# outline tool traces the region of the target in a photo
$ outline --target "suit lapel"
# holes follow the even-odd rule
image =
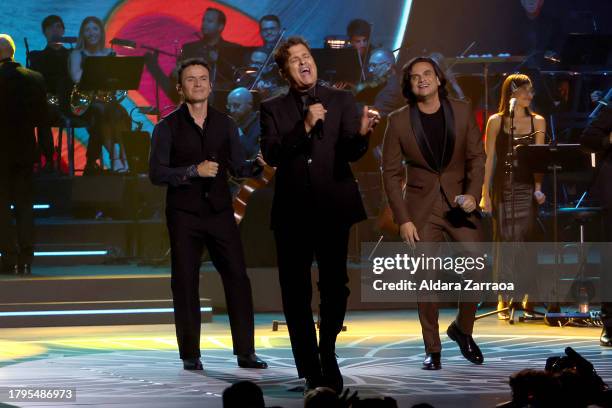
[[[455,141],[456,137],[456,133],[454,115],[451,104],[447,99],[442,99],[442,105],[445,121],[445,145],[443,150],[441,166],[441,171],[445,169],[451,161],[454,151]]]

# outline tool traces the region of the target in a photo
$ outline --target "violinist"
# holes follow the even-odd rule
[[[381,147],[386,125],[386,118],[390,113],[404,105],[404,100],[401,91],[400,81],[393,53],[389,50],[384,48],[377,48],[371,54],[368,63],[368,81],[357,84],[355,88],[356,100],[360,103],[372,106],[380,114],[382,125],[374,130],[370,138],[370,150],[358,162],[354,164],[353,169],[358,172],[377,172],[380,167]]]
[[[349,45],[357,51],[362,74],[361,76],[362,80],[366,78],[365,65],[368,60],[368,56],[371,49],[370,39],[371,35],[371,24],[365,20],[361,19],[353,19],[348,25],[346,30],[349,41]]]
[[[380,91],[376,94],[373,105],[378,111],[380,115],[384,118],[393,111],[403,106],[404,102],[401,91],[400,80],[393,53],[389,50],[384,48],[378,48],[372,52],[368,62],[368,73],[371,79],[370,83],[376,86]]]
[[[239,131],[241,144],[245,152],[245,156],[249,159],[255,158],[259,151],[259,142],[260,128],[259,113],[253,109],[253,96],[247,88],[239,87],[234,89],[228,94],[227,101],[227,110],[231,116],[236,122]]]

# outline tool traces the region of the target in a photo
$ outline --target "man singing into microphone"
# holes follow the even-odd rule
[[[443,242],[445,232],[453,241],[468,242],[477,242],[482,240],[479,220],[474,214],[458,223],[456,212],[472,213],[477,209],[483,183],[485,158],[481,136],[468,103],[448,98],[444,74],[432,59],[418,56],[403,67],[402,92],[409,105],[390,113],[384,138],[382,160],[384,186],[395,221],[400,227],[401,238],[414,246],[415,241],[430,242]],[[457,318],[448,328],[447,333],[450,338],[457,342],[464,357],[475,364],[482,364],[483,355],[471,336],[475,317],[477,303],[460,302]],[[438,323],[438,304],[431,301],[418,301],[418,311],[427,355],[423,365],[423,369],[436,370],[441,368],[441,346]],[[406,185],[404,197],[403,188],[404,180]],[[408,166],[406,173],[404,163]]]
[[[350,226],[366,218],[359,190],[348,162],[357,160],[367,151],[369,134],[378,121],[377,114],[369,114],[366,106],[360,114],[351,94],[317,83],[317,67],[306,41],[300,37],[291,37],[277,48],[274,57],[281,74],[290,83],[290,91],[286,94],[264,102],[261,106],[261,146],[264,158],[272,166],[277,167],[275,191],[272,207],[272,222],[277,248],[279,273],[284,311],[299,377],[306,378],[306,391],[323,384],[333,387],[337,392],[343,388],[343,382],[335,355],[335,340],[342,327],[349,293],[346,261]],[[319,269],[320,313],[320,340],[318,345],[311,307],[311,265],[315,258]]]
[[[247,275],[242,245],[234,216],[227,176],[228,171],[237,177],[247,177],[256,172],[255,163],[247,162],[240,142],[238,128],[232,119],[209,106],[208,99],[212,88],[208,63],[198,59],[188,59],[179,64],[177,90],[185,102],[154,127],[150,159],[150,180],[157,185],[167,185],[166,215],[171,247],[171,284],[173,296],[175,321],[180,357],[186,370],[203,370],[200,358],[200,322],[199,273],[203,246],[206,245],[213,264],[220,274],[224,287],[234,350],[241,368],[266,368],[267,364],[254,354],[254,324],[251,285]],[[262,158],[257,157],[258,164],[263,165]]]

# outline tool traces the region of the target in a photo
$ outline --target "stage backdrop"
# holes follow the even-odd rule
[[[196,40],[204,10],[208,7],[216,7],[224,11],[228,17],[223,37],[227,40],[247,46],[261,45],[258,29],[258,19],[267,14],[274,14],[280,17],[283,27],[287,29],[287,35],[302,35],[315,47],[322,47],[324,36],[345,33],[346,24],[354,18],[363,18],[372,23],[373,28],[372,43],[392,48],[401,43],[408,11],[411,1],[391,0],[376,2],[369,0],[354,0],[350,1],[300,0],[289,1],[279,0],[231,0],[227,1],[189,0],[104,0],[87,1],[67,0],[3,0],[3,19],[0,31],[12,35],[17,45],[16,60],[25,65],[24,37],[28,39],[30,50],[43,49],[46,42],[41,31],[41,21],[47,15],[56,14],[62,17],[65,23],[67,36],[77,36],[80,23],[85,17],[91,15],[103,18],[107,31],[107,42],[116,37],[128,39],[172,53],[178,52],[183,43]],[[139,89],[130,93],[124,104],[128,111],[134,106],[155,105],[155,83],[150,74],[145,70]],[[84,154],[88,136],[86,130],[78,129],[77,134],[77,168],[84,166]],[[170,72],[175,64],[175,58],[161,55],[159,61],[165,72]],[[143,55],[146,50],[138,49],[115,48],[119,55]],[[150,131],[155,122],[155,118],[134,116],[136,120],[146,123],[144,129]],[[161,91],[159,105],[162,109],[172,104]]]

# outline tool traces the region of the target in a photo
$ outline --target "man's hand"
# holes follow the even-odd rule
[[[218,168],[219,166],[217,162],[211,161],[206,160],[197,165],[197,169],[198,175],[201,177],[216,177],[216,176],[218,172]]]
[[[325,121],[325,115],[327,111],[320,102],[315,104],[309,105],[307,114],[304,122],[305,124],[306,133],[309,133],[316,124],[318,120]]]
[[[380,121],[380,115],[377,110],[372,108],[368,108],[368,106],[364,106],[362,113],[361,120],[360,135],[364,136],[373,130]]]
[[[415,242],[420,240],[417,231],[416,227],[413,222],[406,222],[400,226],[400,236],[404,242],[407,242],[413,249],[415,246]]]
[[[460,195],[456,196],[454,200],[461,208],[464,212],[469,213],[473,212],[477,207],[475,198],[471,195],[465,194],[467,195]]]
[[[258,165],[263,166],[261,167],[267,166],[267,164],[263,157],[263,156],[260,150],[257,155],[255,160]]]
[[[534,190],[534,198],[535,198],[538,205],[540,205],[544,204],[546,200],[546,196],[540,190],[536,190],[535,192]]]

